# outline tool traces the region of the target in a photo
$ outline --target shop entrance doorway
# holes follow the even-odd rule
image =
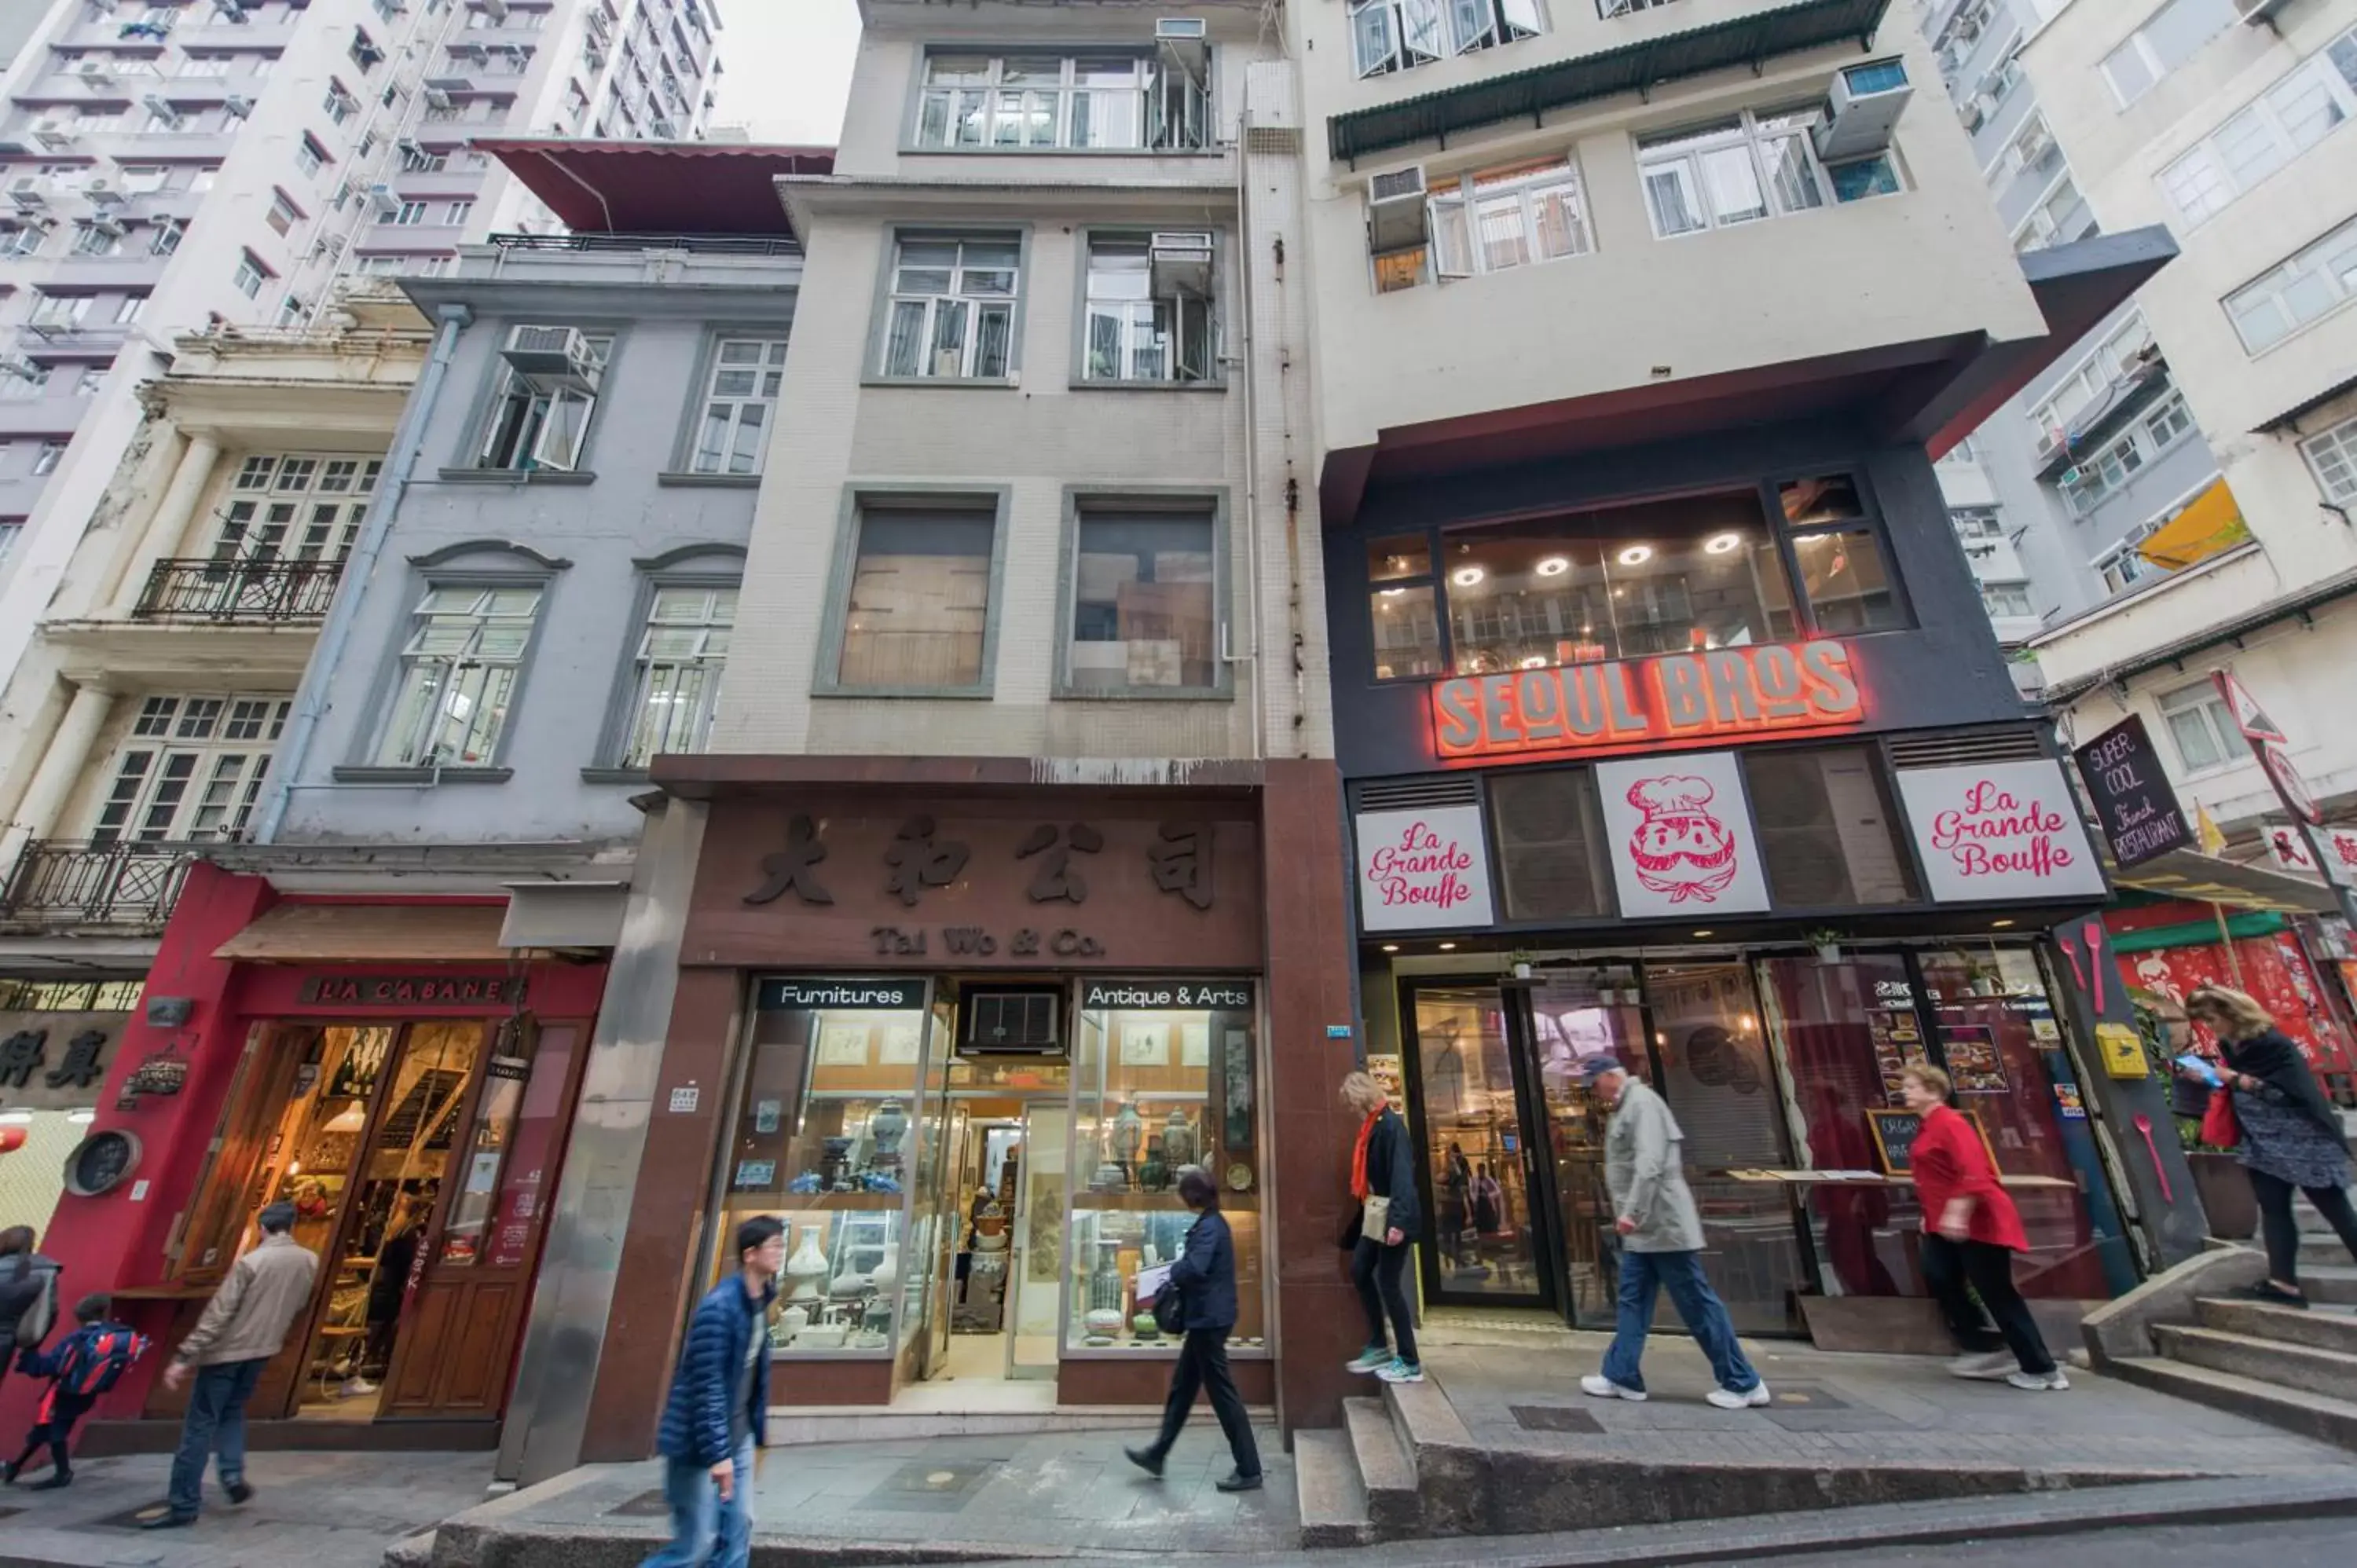
[[[1059,1080],[1051,1094],[951,1089],[943,1124],[949,1133],[935,1284],[931,1297],[920,1379],[931,1383],[1052,1380],[1057,1372],[1069,1110],[1061,1064],[1032,1063],[1021,1076]]]

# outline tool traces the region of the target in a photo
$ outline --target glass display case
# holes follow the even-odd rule
[[[1229,1343],[1237,1352],[1266,1352],[1261,1225],[1262,1163],[1259,1146],[1254,999],[1249,983],[1084,983],[1071,1050],[1074,1099],[1064,1313],[1064,1354],[1169,1354],[1175,1348],[1136,1302],[1135,1283],[1140,1269],[1175,1259],[1194,1218],[1176,1192],[1178,1173],[1198,1165],[1217,1182],[1234,1240],[1240,1316]]]

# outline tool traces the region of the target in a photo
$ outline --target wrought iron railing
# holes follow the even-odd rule
[[[573,233],[557,235],[500,233],[490,236],[489,242],[502,252],[641,253],[650,251],[675,251],[704,254],[750,256],[790,256],[801,253],[800,243],[790,236],[686,235],[653,233]]]
[[[157,562],[133,613],[139,619],[190,619],[229,622],[278,622],[321,619],[327,613],[340,579],[343,565],[338,561],[167,559]]]
[[[188,869],[204,847],[187,842],[90,842],[35,841],[27,844],[0,894],[0,923],[16,929],[96,925],[121,929],[159,930],[165,925],[178,897]]]

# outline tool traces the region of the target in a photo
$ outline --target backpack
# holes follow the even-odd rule
[[[59,1374],[59,1387],[79,1401],[93,1400],[113,1388],[125,1371],[143,1355],[150,1344],[146,1337],[119,1325],[110,1325],[86,1340],[81,1353],[70,1359]]]
[[[38,1348],[47,1337],[57,1319],[59,1270],[45,1259],[38,1265],[26,1259],[8,1283],[29,1292],[15,1325],[13,1345],[24,1348]],[[17,1294],[14,1289],[8,1293],[12,1297]]]

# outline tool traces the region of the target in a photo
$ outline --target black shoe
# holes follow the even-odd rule
[[[19,1468],[16,1461],[0,1461],[0,1484],[13,1485],[19,1473]]]
[[[231,1504],[241,1506],[250,1501],[254,1494],[253,1487],[242,1480],[224,1484],[224,1489]]]
[[[69,1470],[59,1470],[40,1481],[30,1485],[27,1490],[45,1490],[64,1488],[71,1484],[72,1473]]]
[[[2306,1310],[2310,1304],[2303,1293],[2282,1291],[2270,1281],[2263,1280],[2258,1283],[2233,1293],[2245,1299],[2300,1310]]]
[[[193,1526],[198,1516],[193,1514],[184,1515],[176,1514],[167,1508],[148,1517],[143,1517],[139,1522],[141,1530],[152,1530]]]
[[[1165,1458],[1150,1450],[1125,1447],[1123,1451],[1127,1460],[1158,1479],[1164,1475]]]
[[[1238,1493],[1261,1489],[1264,1485],[1264,1476],[1260,1474],[1246,1476],[1240,1473],[1233,1473],[1215,1483],[1216,1489],[1222,1493]]]

